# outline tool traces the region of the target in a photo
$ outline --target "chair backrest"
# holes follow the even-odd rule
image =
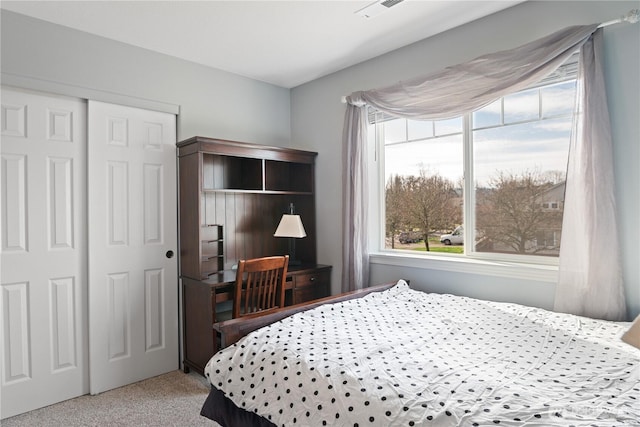
[[[259,312],[284,306],[284,288],[288,266],[289,256],[274,256],[238,261],[234,293],[233,318],[240,317]]]

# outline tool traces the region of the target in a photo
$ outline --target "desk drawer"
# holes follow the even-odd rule
[[[330,277],[330,271],[321,271],[312,273],[295,275],[294,281],[293,298],[293,304],[301,303],[328,296],[329,295]]]
[[[314,273],[295,275],[295,288],[297,289],[309,286],[324,286],[328,283],[329,277],[329,272],[316,272]]]

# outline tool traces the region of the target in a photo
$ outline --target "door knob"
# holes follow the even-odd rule
[[[173,257],[174,256],[174,252],[172,250],[168,250],[166,253],[166,258],[170,258],[169,259]]]

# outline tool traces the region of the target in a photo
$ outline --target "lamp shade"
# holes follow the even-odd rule
[[[299,215],[293,214],[283,214],[280,222],[274,234],[274,237],[282,237],[301,238],[306,237],[306,233],[300,217]]]

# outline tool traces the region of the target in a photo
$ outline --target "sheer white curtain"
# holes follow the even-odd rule
[[[366,210],[368,206],[367,153],[366,134],[367,130],[367,108],[351,107],[347,108],[343,138],[345,142],[344,146],[343,161],[344,180],[343,191],[343,228],[345,237],[343,241],[343,255],[342,288],[343,292],[366,287],[369,275],[368,232],[368,218]]]
[[[571,55],[585,44],[597,29],[597,24],[569,27],[538,40],[514,49],[482,56],[466,63],[453,66],[428,76],[417,78],[380,89],[356,92],[347,97],[347,107],[344,136],[345,157],[344,184],[345,197],[344,201],[343,290],[359,289],[368,285],[368,255],[360,251],[367,250],[366,226],[367,222],[367,207],[366,159],[363,155],[366,143],[366,109],[368,105],[396,117],[433,120],[449,118],[473,111],[503,96],[523,89],[537,82],[555,70]],[[591,108],[581,108],[583,121],[589,121],[588,113],[598,111],[608,116],[604,89],[593,97],[589,86],[586,93],[591,95],[580,99],[586,103],[595,103]],[[609,293],[620,294],[621,283],[615,282]],[[589,139],[578,144],[599,144],[599,139]],[[573,240],[573,236],[563,233],[562,241]],[[613,198],[613,186],[607,195]],[[598,284],[598,286],[609,286],[610,282]],[[609,229],[609,233],[615,234],[615,230]],[[560,282],[559,288],[566,286]]]
[[[602,31],[598,30],[581,48],[579,66],[576,111],[571,141],[567,177],[560,257],[559,282],[556,289],[554,310],[610,320],[625,320],[626,311],[618,242],[611,133],[602,66]]]

